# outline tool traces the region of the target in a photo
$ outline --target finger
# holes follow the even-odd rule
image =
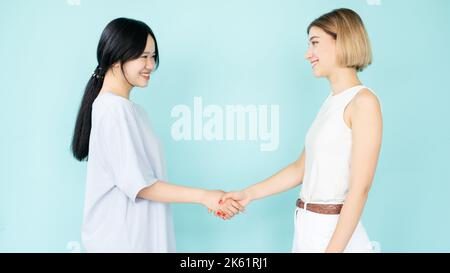
[[[243,207],[237,202],[233,200],[227,200],[224,207],[225,207],[232,210],[234,214],[238,214],[240,212]]]
[[[218,218],[219,217],[220,217],[224,219],[229,217],[228,213],[226,212],[222,209],[223,210],[219,210]]]
[[[223,211],[222,218],[223,220],[227,220],[231,218],[233,217],[228,214],[224,212]]]
[[[235,216],[234,215],[233,211],[232,211],[228,208],[222,208],[222,210],[226,215],[224,216],[229,217]]]
[[[227,213],[225,212],[223,208],[221,208],[221,211],[220,209],[217,215],[217,216],[222,218],[227,217]]]
[[[236,216],[236,213],[233,213],[233,215],[226,216],[228,217],[226,219],[228,220]]]
[[[221,204],[228,199],[231,198],[231,193],[227,193],[223,195],[220,200],[220,204]]]
[[[232,206],[237,209],[241,212],[244,212],[245,211],[245,207],[240,204],[240,203],[233,200],[232,199],[231,204]]]
[[[226,208],[233,212],[234,215],[238,213],[239,211],[240,210],[236,208],[231,204],[229,204]]]
[[[229,199],[233,199],[234,200],[238,199],[239,200],[240,198],[238,192],[229,192],[227,193],[226,193],[222,196],[221,200],[224,202]]]
[[[223,217],[223,215],[222,211],[219,210],[214,213],[217,217]]]

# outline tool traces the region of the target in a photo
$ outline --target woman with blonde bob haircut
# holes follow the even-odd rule
[[[292,252],[372,252],[372,244],[360,220],[369,192],[375,172],[381,145],[382,131],[382,119],[380,103],[374,92],[363,85],[356,74],[366,68],[372,61],[371,47],[364,25],[358,14],[349,9],[336,9],[317,18],[307,28],[309,46],[304,58],[311,63],[313,74],[317,77],[324,77],[328,79],[331,89],[306,135],[304,148],[299,158],[271,177],[240,191],[224,194],[223,201],[227,198],[239,201],[244,207],[253,200],[259,199],[288,190],[302,184],[300,195],[296,202],[294,217],[295,228]]]

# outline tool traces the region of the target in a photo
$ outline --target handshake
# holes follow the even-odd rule
[[[249,204],[251,200],[250,196],[246,190],[229,192],[225,192],[220,190],[206,190],[201,201],[201,204],[208,208],[209,213],[213,212],[214,216],[220,217],[225,220],[231,219],[234,216],[240,213],[245,211],[245,207]]]

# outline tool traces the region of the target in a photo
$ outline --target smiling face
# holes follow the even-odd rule
[[[155,43],[152,37],[148,34],[146,45],[143,53],[136,59],[125,62],[123,66],[123,70],[125,74],[126,79],[132,86],[145,87],[147,86],[150,78],[151,73],[155,67]]]
[[[327,33],[319,27],[314,26],[309,29],[309,35],[308,39],[309,43],[308,49],[305,55],[305,59],[311,63],[314,75],[317,77],[328,77],[331,73],[333,69],[337,67],[336,48],[336,41],[333,36]]]

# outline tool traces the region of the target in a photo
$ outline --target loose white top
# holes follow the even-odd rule
[[[175,243],[171,211],[168,204],[141,199],[137,195],[139,191],[157,181],[167,179],[165,164],[161,147],[151,128],[147,114],[143,108],[129,100],[110,92],[101,92],[94,101],[92,109],[92,125],[90,135],[85,198],[84,216],[82,230],[82,239],[83,245],[88,252],[175,252]]]

